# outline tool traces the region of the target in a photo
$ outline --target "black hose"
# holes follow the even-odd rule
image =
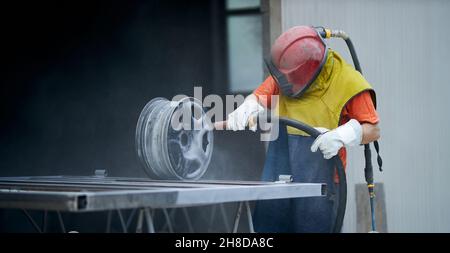
[[[367,182],[371,181],[373,184],[373,170],[371,160],[371,152],[369,144],[364,144],[364,151],[366,163],[365,173]],[[362,70],[353,44],[350,38],[348,37],[347,37],[343,40],[345,41],[350,52],[355,69],[362,74]],[[379,156],[378,155],[378,160],[382,159]],[[380,161],[379,164],[381,164]]]
[[[356,51],[352,42],[350,38],[349,39],[348,37],[343,40],[346,42],[347,46],[349,49],[355,69],[362,74],[362,72],[360,64],[357,56]]]
[[[365,170],[364,168],[366,182],[367,182],[370,199],[371,217],[372,231],[376,231],[376,227],[374,209],[374,191],[373,184],[374,180],[373,175],[373,168],[371,158],[371,152],[369,144],[364,144],[365,164]],[[355,69],[362,74],[362,70],[353,44],[350,38],[347,36],[344,40],[348,46],[353,61]],[[379,152],[378,142],[375,140],[374,144],[377,151],[377,161],[381,172],[382,161]]]
[[[346,205],[347,197],[347,185],[345,172],[344,167],[341,160],[337,154],[332,159],[336,167],[337,173],[339,180],[339,185],[338,189],[339,193],[338,199],[339,199],[336,215],[335,221],[331,231],[333,233],[339,233],[341,230],[345,214]],[[278,117],[279,122],[291,127],[301,130],[313,137],[316,138],[321,134],[318,130],[302,122],[287,118],[283,117]]]

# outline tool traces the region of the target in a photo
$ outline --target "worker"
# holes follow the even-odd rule
[[[266,63],[271,75],[257,88],[245,100],[238,108],[228,115],[227,128],[233,130],[244,130],[252,116],[268,108],[277,108],[279,115],[303,122],[314,127],[322,133],[316,139],[299,130],[288,127],[280,127],[278,138],[269,144],[262,176],[263,181],[276,181],[279,175],[286,174],[293,175],[293,182],[310,183],[327,183],[327,197],[318,197],[260,201],[256,204],[254,216],[255,232],[330,232],[335,216],[334,203],[337,199],[337,178],[332,157],[338,155],[346,167],[346,148],[372,142],[379,138],[378,115],[375,109],[375,93],[368,81],[336,52],[327,46],[322,38],[312,26],[296,26],[281,34],[271,48],[271,55]],[[279,95],[276,106],[272,105],[272,95]]]

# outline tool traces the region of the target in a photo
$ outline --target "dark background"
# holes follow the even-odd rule
[[[1,53],[0,84],[0,176],[67,175],[92,175],[95,169],[107,169],[109,176],[147,177],[137,159],[134,148],[134,131],[140,111],[150,99],[161,96],[169,99],[178,94],[193,95],[193,86],[202,86],[204,95],[210,93],[225,94],[227,90],[226,25],[224,17],[224,2],[203,0],[191,1],[155,0],[148,1],[46,1],[1,3],[0,11]],[[264,157],[264,147],[259,141],[259,135],[249,132],[232,133],[216,131],[213,157],[205,178],[247,180],[258,180]],[[22,213],[8,210],[0,210],[0,231],[33,231]],[[88,231],[100,231],[90,222]]]

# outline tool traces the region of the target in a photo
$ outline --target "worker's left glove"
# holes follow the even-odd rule
[[[360,144],[362,140],[362,127],[358,121],[352,118],[350,121],[330,131],[326,131],[326,129],[322,128],[315,128],[323,133],[317,137],[311,147],[311,152],[316,152],[319,148],[323,154],[325,159],[329,159],[337,155],[338,151],[344,146],[355,146]]]

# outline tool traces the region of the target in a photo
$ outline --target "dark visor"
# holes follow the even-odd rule
[[[266,57],[264,60],[267,67],[271,76],[277,83],[283,94],[292,97],[298,97],[302,95],[311,85],[315,80],[319,74],[322,68],[326,61],[328,53],[328,48],[325,46],[324,56],[319,66],[315,72],[312,77],[307,83],[303,84],[293,84],[288,81],[288,77],[277,68],[271,59],[271,57]]]

